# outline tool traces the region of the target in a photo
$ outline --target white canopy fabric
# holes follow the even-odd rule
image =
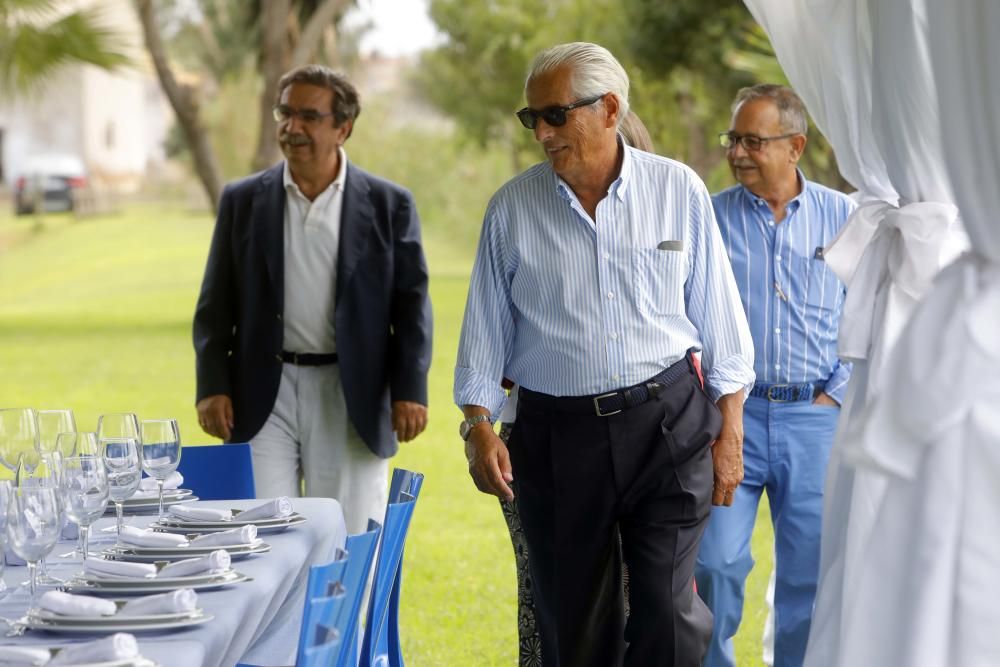
[[[1000,61],[988,35],[998,29],[997,3],[986,0],[962,0],[956,4],[915,0],[745,0],[748,7],[768,33],[784,70],[835,149],[844,176],[857,187],[863,204],[825,256],[849,287],[841,328],[841,355],[856,362],[831,460],[826,492],[820,587],[806,665],[977,665],[1000,654],[987,640],[1000,634],[974,618],[972,612],[997,627],[998,616],[977,608],[963,587],[982,593],[966,576],[1000,583],[977,568],[974,553],[1000,553],[997,519],[983,515],[970,524],[969,478],[985,474],[985,494],[997,494],[1000,468],[980,467],[973,473],[956,453],[969,447],[968,435],[993,436],[980,441],[984,465],[997,457],[1000,429],[975,406],[1000,403],[987,375],[1000,376],[1000,303],[990,285],[995,283],[1000,238],[984,239],[984,230],[997,236],[998,201],[985,201],[984,190],[996,198],[1000,174],[998,132],[992,125],[1000,115],[996,70],[989,79],[987,65]],[[962,248],[952,196],[953,183],[971,230],[974,251],[932,282],[939,267]],[[981,496],[974,505],[998,511],[1000,503]],[[913,309],[930,288],[931,293],[912,321]],[[1000,590],[994,585],[984,602],[988,603]]]

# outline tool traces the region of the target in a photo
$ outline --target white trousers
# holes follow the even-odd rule
[[[383,522],[387,499],[388,460],[379,458],[369,450],[350,422],[347,412],[338,365],[301,366],[285,363],[283,369],[277,397],[272,411],[263,427],[251,441],[251,447],[256,495],[261,498],[301,496],[304,482],[304,495],[337,499],[344,511],[348,534],[364,532],[369,518]]]

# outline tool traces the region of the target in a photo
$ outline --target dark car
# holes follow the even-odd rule
[[[29,159],[15,182],[14,190],[15,210],[18,215],[35,213],[39,208],[43,211],[71,211],[75,209],[81,192],[87,187],[87,173],[82,160],[74,155],[65,154],[36,155]]]

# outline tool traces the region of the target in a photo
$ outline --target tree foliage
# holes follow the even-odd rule
[[[84,63],[111,70],[129,63],[121,37],[103,24],[101,13],[97,8],[65,12],[56,0],[0,0],[0,90],[10,94],[25,94],[42,84],[61,68],[69,64]]]

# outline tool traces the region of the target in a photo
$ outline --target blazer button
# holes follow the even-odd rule
[[[277,313],[276,316],[277,320],[281,321],[282,320],[282,316],[281,313]]]

